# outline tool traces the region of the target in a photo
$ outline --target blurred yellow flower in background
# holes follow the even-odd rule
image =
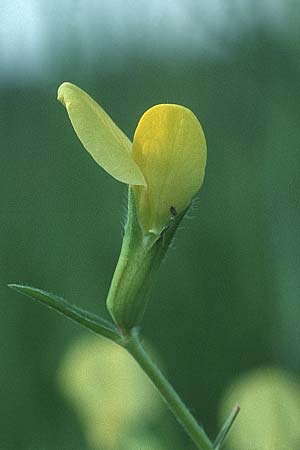
[[[108,340],[91,335],[78,340],[66,354],[58,371],[58,378],[59,386],[63,394],[73,406],[82,424],[87,441],[91,448],[99,450],[118,450],[126,447],[126,443],[133,443],[135,435],[142,435],[142,431],[147,429],[152,424],[162,419],[161,415],[164,410],[162,402],[152,385],[133,359],[125,350]],[[147,439],[156,439],[150,434]]]
[[[272,367],[266,367],[251,371],[236,379],[226,391],[220,407],[220,423],[223,423],[229,412],[236,403],[240,405],[241,411],[226,441],[226,448],[233,450],[295,450],[300,447],[300,382],[290,374],[278,368]]]

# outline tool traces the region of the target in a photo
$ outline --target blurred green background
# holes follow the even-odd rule
[[[0,125],[1,147],[0,184],[0,306],[0,450],[61,450],[186,449],[194,447],[156,396],[148,402],[147,384],[124,382],[116,399],[110,399],[127,369],[122,365],[109,375],[110,362],[101,356],[103,341],[99,338],[99,352],[93,350],[94,341],[89,342],[88,332],[6,287],[9,282],[25,283],[60,294],[70,301],[105,316],[105,299],[120,249],[127,188],[114,180],[98,167],[82,148],[70,125],[65,111],[56,100],[57,86],[64,81],[71,81],[84,89],[98,101],[131,139],[141,113],[156,103],[180,103],[193,110],[203,125],[208,143],[208,163],[205,183],[194,208],[177,236],[176,242],[159,274],[144,321],[144,334],[175,387],[211,436],[215,436],[220,426],[218,412],[225,393],[235,380],[251,371],[265,367],[281,370],[292,390],[289,377],[295,378],[296,393],[300,366],[300,102],[299,31],[300,7],[297,1],[264,1],[124,0],[28,2],[0,0]],[[96,361],[102,369],[92,373],[102,393],[91,391],[80,400],[79,392],[89,384],[89,365],[77,372],[85,357]],[[139,408],[127,411],[114,423],[111,418],[118,414],[128,396],[147,413],[141,424]],[[83,358],[72,355],[84,341],[86,345]],[[120,427],[127,416],[133,431],[127,433]],[[300,421],[300,405],[298,401],[291,414]],[[91,410],[84,398],[96,399],[100,400]],[[278,404],[285,403],[284,396],[278,387]],[[255,426],[250,425],[243,433],[256,434]],[[277,407],[261,415],[267,421]],[[114,437],[114,441],[101,440],[105,433]],[[94,432],[87,431],[87,423],[94,423]],[[115,355],[114,364],[119,364],[121,356]],[[289,407],[284,413],[289,424]],[[84,407],[88,414],[82,418]]]

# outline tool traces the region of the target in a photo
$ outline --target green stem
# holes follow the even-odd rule
[[[142,346],[138,336],[137,331],[133,330],[125,345],[126,348],[150,379],[159,392],[165,402],[176,418],[196,445],[199,450],[212,450],[213,447],[205,432],[198,423],[170,384],[158,368],[153,362]]]

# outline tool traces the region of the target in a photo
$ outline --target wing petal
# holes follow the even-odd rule
[[[58,100],[66,107],[70,120],[79,139],[85,148],[96,162],[113,177],[122,182],[133,185],[145,185],[145,179],[140,169],[132,158],[131,153],[132,144],[126,136],[117,126],[103,109],[86,93],[78,87],[68,82],[64,82],[58,89]]]

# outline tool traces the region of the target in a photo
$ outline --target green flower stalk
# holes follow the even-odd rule
[[[70,119],[76,133],[85,148],[99,165],[115,178],[129,185],[128,214],[121,253],[110,288],[107,300],[107,307],[115,322],[124,334],[140,324],[147,302],[147,294],[153,275],[158,268],[168,248],[170,242],[193,197],[199,190],[203,182],[206,162],[206,143],[202,128],[198,120],[190,110],[182,106],[171,104],[156,105],[144,113],[137,126],[132,143],[99,105],[78,87],[70,83],[63,83],[58,90],[58,99],[66,108]]]

